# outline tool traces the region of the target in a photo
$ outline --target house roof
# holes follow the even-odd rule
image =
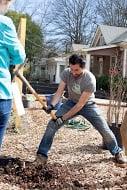
[[[119,27],[104,25],[100,25],[99,27],[102,33],[105,40],[106,44],[110,44],[114,41],[115,43],[115,39],[117,43],[117,37],[119,40],[122,39],[122,35],[126,33],[126,37],[127,39],[127,35],[126,31],[127,33],[127,28],[123,27]]]
[[[96,41],[101,34],[103,35],[104,39],[106,45],[117,43],[123,42],[124,40],[124,42],[127,41],[127,28],[125,27],[107,26],[109,25],[102,25],[98,26],[98,27],[95,33],[95,34],[91,43],[91,47],[95,45],[93,44],[97,42]]]
[[[77,51],[81,51],[83,49],[88,48],[88,46],[83,44],[72,44],[72,51],[77,52]]]
[[[117,45],[113,44],[115,45],[107,45],[94,47],[86,48],[87,49],[82,49],[82,51],[87,52],[99,50],[105,49],[109,49],[117,47]]]
[[[119,36],[111,42],[113,44],[114,43],[127,42],[127,31],[125,32]]]

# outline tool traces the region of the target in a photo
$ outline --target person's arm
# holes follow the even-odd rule
[[[92,93],[93,92],[86,92],[84,91],[81,96],[79,100],[76,105],[65,114],[62,116],[63,120],[66,120],[72,117],[78,112],[82,109],[88,100]]]
[[[25,56],[25,51],[18,38],[15,27],[12,21],[11,20],[10,18],[10,23],[7,25],[5,25],[3,33],[4,33],[4,36],[3,41],[4,45],[7,49],[9,53],[10,59],[10,63],[11,65],[22,64],[25,60],[26,54]]]
[[[45,112],[49,114],[50,114],[52,110],[53,110],[55,106],[59,101],[61,97],[62,96],[66,85],[64,81],[61,81],[55,94],[53,97],[53,98],[50,105],[48,105],[45,109],[43,106],[43,110],[47,111]]]
[[[61,81],[55,94],[53,97],[52,101],[51,102],[51,103],[54,107],[59,101],[61,97],[62,96],[66,85],[64,81]]]

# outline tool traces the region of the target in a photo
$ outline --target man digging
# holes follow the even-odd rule
[[[68,93],[68,98],[67,102],[63,103],[56,113],[56,118],[55,120],[51,119],[48,124],[45,132],[40,144],[37,152],[37,156],[35,162],[37,162],[37,164],[43,164],[47,162],[48,156],[48,151],[50,150],[55,134],[66,122],[68,120],[75,116],[80,115],[81,115],[89,121],[101,135],[102,136],[107,147],[110,152],[115,158],[116,163],[121,166],[126,166],[127,162],[127,161],[121,148],[118,146],[117,141],[113,133],[110,129],[107,123],[103,117],[102,117],[98,108],[94,101],[95,95],[94,97],[94,93],[96,90],[96,80],[93,74],[87,70],[86,71],[85,64],[85,63],[81,57],[75,54],[69,58],[69,68],[66,68],[61,75],[61,81],[55,95],[54,96],[52,100],[51,105],[49,105],[45,111],[49,114],[54,108],[55,106],[59,101],[65,89],[65,87],[67,87]]]

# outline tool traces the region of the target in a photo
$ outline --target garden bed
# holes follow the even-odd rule
[[[0,189],[5,190],[5,189],[9,190],[13,189],[17,190],[30,189],[57,190],[85,189],[89,190],[98,189],[127,189],[127,173],[125,168],[121,168],[116,166],[112,156],[107,150],[102,150],[101,146],[102,144],[102,139],[96,130],[91,127],[87,130],[82,130],[70,128],[61,128],[55,137],[54,142],[52,148],[50,152],[47,166],[38,166],[32,163],[35,159],[37,148],[45,129],[47,123],[50,117],[51,116],[46,115],[44,111],[38,108],[34,109],[26,109],[26,115],[22,119],[22,125],[20,129],[18,134],[11,131],[8,131],[5,138],[4,145],[2,150],[3,160],[0,164]],[[89,125],[88,123],[85,124]]]

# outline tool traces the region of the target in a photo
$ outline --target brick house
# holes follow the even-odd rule
[[[82,49],[86,55],[87,69],[91,70],[96,76],[107,75],[109,74],[109,68],[115,64],[117,60],[117,54],[118,50],[119,50],[121,54],[122,68],[123,75],[124,77],[127,76],[127,28],[123,27],[118,27],[103,25],[99,25],[95,33],[89,48],[86,48]]]

